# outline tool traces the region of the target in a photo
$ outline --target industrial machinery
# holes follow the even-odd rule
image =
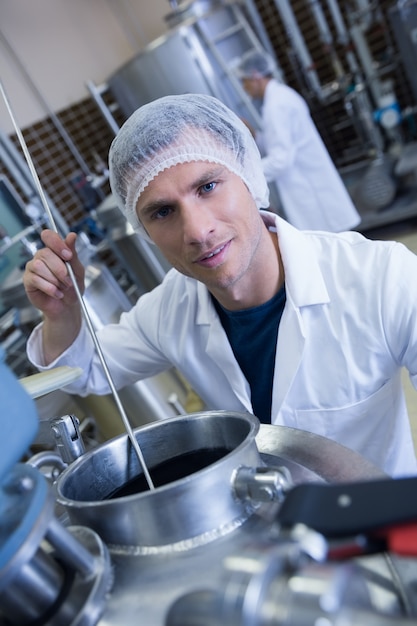
[[[383,17],[382,3],[364,0],[342,3],[335,0],[306,0],[295,3],[288,0],[184,0],[170,3],[171,11],[165,18],[168,28],[167,33],[148,44],[135,56],[109,76],[104,85],[96,86],[91,80],[88,85],[91,94],[114,132],[119,128],[111,110],[117,107],[125,118],[144,103],[165,95],[193,92],[210,94],[220,99],[255,128],[260,128],[259,103],[254,103],[243,90],[234,70],[236,62],[254,49],[267,50],[276,60],[276,79],[292,86],[305,97],[317,125],[362,218],[361,231],[416,216],[417,208],[415,125],[416,106],[411,104],[405,84],[399,89],[397,77],[404,76],[399,66],[403,64],[415,98],[415,78],[414,74],[416,2],[398,1]],[[280,214],[279,190],[271,184],[271,207]],[[383,52],[374,52],[375,29],[382,39]],[[394,53],[389,28],[393,31],[401,57]],[[407,106],[399,102],[399,90]]]
[[[173,9],[165,18],[169,28],[167,34],[152,42],[110,76],[106,82],[106,88],[110,91],[118,106],[126,117],[143,104],[168,94],[201,93],[212,95],[223,101],[241,117],[247,119],[255,129],[260,127],[259,104],[255,104],[244,90],[234,68],[239,59],[255,50],[268,50],[273,54],[272,48],[263,25],[252,2],[246,2],[244,8],[240,3],[221,0],[198,0],[193,2],[173,3]],[[88,84],[90,92],[112,129],[116,132],[118,127],[99,88],[91,80]],[[278,212],[279,200],[275,185],[271,183],[271,199]],[[281,81],[281,73],[277,64],[276,77]]]
[[[5,434],[0,467],[0,625],[5,626],[98,626],[148,624],[155,626],[214,626],[222,623],[234,626],[266,626],[328,624],[410,625],[416,622],[417,610],[416,592],[417,510],[414,496],[417,479],[391,480],[354,452],[319,436],[285,427],[262,425],[252,415],[222,411],[190,414],[149,424],[134,430],[155,485],[149,490],[127,435],[121,435],[85,453],[74,415],[52,422],[62,472],[47,481],[38,462],[20,462],[36,433],[37,419],[27,383],[19,382],[2,361],[0,371]]]
[[[139,106],[163,95],[192,92],[210,94],[220,99],[256,127],[259,122],[259,113],[252,101],[243,89],[234,70],[234,65],[243,56],[254,50],[272,49],[259,19],[255,22],[256,11],[245,11],[240,3],[217,0],[200,0],[181,3],[166,16],[169,32],[147,46],[136,56],[115,72],[106,82],[126,116],[130,115]],[[277,79],[281,75],[277,66]]]
[[[3,440],[0,467],[0,619],[1,624],[95,624],[100,614],[103,603],[111,582],[111,567],[107,549],[100,538],[90,528],[66,529],[54,514],[55,503],[53,492],[43,475],[29,464],[19,462],[32,442],[38,427],[38,419],[34,401],[4,363],[4,351],[0,352],[0,377],[1,383]]]

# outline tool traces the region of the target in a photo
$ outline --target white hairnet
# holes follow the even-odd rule
[[[137,216],[136,209],[138,198],[150,182],[162,171],[175,165],[188,162],[203,161],[224,165],[227,169],[241,178],[253,197],[258,208],[267,208],[269,203],[269,191],[261,166],[261,158],[253,137],[243,122],[219,100],[211,96],[199,94],[187,94],[162,97],[141,107],[131,115],[119,131],[110,148],[109,159],[110,184],[118,206],[136,231],[150,241]]]
[[[236,66],[236,73],[240,79],[261,77],[272,76],[277,67],[274,60],[268,53],[259,51],[253,51],[248,55],[244,56],[241,62]]]

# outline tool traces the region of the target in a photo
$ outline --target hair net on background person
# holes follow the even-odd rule
[[[239,79],[272,76],[277,68],[273,59],[267,52],[253,51],[248,55],[243,57],[242,61],[235,67]]]
[[[136,208],[138,198],[150,182],[162,171],[175,165],[188,162],[203,161],[220,164],[241,178],[253,197],[258,208],[267,208],[269,204],[269,189],[261,167],[261,157],[252,135],[237,115],[216,98],[201,94],[168,95],[144,105],[134,112],[124,124],[113,141],[109,153],[110,184],[118,206],[135,230],[149,241],[151,241],[137,217]]]

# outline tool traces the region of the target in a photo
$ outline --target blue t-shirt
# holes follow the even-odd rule
[[[250,386],[251,392],[251,400],[254,414],[262,423],[271,423],[272,392],[277,338],[279,325],[286,299],[285,285],[273,298],[260,306],[238,311],[230,311],[225,309],[213,298],[214,303],[238,363]]]

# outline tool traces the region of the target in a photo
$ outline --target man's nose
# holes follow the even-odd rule
[[[214,229],[214,221],[210,210],[201,207],[193,203],[186,203],[188,204],[183,206],[181,211],[184,241],[186,243],[200,243],[206,241],[207,237]]]

